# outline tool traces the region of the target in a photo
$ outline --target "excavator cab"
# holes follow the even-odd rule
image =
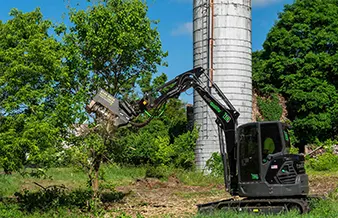
[[[305,173],[304,164],[304,155],[289,154],[290,146],[290,141],[288,133],[288,126],[284,123],[274,121],[272,122],[255,122],[242,125],[237,128],[237,148],[238,184],[238,193],[240,196],[251,197],[298,196],[307,195],[309,190],[308,183],[308,178]]]

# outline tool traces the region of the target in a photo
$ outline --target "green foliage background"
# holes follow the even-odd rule
[[[73,117],[69,116],[69,112],[76,108],[71,105],[67,92],[69,75],[62,62],[64,55],[63,45],[47,33],[52,27],[52,22],[43,19],[39,9],[28,13],[23,13],[13,8],[10,13],[13,18],[5,23],[0,22],[0,135],[0,165],[8,172],[19,170],[24,164],[36,164],[47,165],[53,161],[53,153],[60,146],[61,138],[66,126],[74,121]]]
[[[268,34],[262,50],[253,53],[253,75],[254,87],[262,94],[270,94],[276,92],[284,96],[287,102],[288,117],[292,122],[294,129],[295,135],[298,139],[300,144],[304,145],[307,143],[313,142],[317,139],[323,141],[329,138],[334,138],[337,136],[338,112],[338,64],[337,66],[338,50],[338,23],[337,18],[338,4],[338,0],[296,0],[293,5],[285,5],[284,11],[279,14],[277,21]]]

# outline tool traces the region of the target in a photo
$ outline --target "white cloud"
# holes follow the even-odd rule
[[[174,36],[184,35],[188,35],[191,36],[193,31],[193,23],[191,22],[184,22],[186,23],[182,23],[177,26],[177,27],[172,30],[171,34]]]

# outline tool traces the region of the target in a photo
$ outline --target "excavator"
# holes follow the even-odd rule
[[[277,121],[250,122],[239,126],[237,120],[240,114],[221,90],[208,76],[205,69],[198,67],[183,73],[177,76],[152,92],[145,93],[141,99],[130,103],[121,99],[116,98],[102,89],[98,90],[91,102],[86,107],[86,111],[111,121],[117,128],[129,124],[140,127],[149,123],[153,118],[162,113],[165,103],[172,98],[178,98],[180,94],[191,88],[196,91],[210,108],[215,115],[219,134],[219,146],[224,168],[224,181],[226,191],[231,194],[234,198],[196,205],[199,212],[211,212],[217,210],[232,210],[259,213],[278,213],[292,210],[296,210],[300,213],[307,213],[310,209],[308,176],[305,171],[304,165],[305,157],[300,154],[290,154],[290,138],[288,132],[290,128],[287,124]],[[139,123],[137,118],[142,115],[150,117],[147,121]],[[270,146],[265,146],[266,142],[270,143]]]

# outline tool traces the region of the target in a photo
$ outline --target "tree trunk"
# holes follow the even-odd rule
[[[99,196],[98,197],[99,185],[99,172],[101,163],[102,155],[98,155],[95,159],[93,167],[94,171],[94,176],[92,178],[92,186],[93,194],[93,198],[98,198]]]
[[[10,170],[8,166],[5,164],[5,166],[3,166],[5,174],[7,175],[11,175],[12,174],[12,170]]]

